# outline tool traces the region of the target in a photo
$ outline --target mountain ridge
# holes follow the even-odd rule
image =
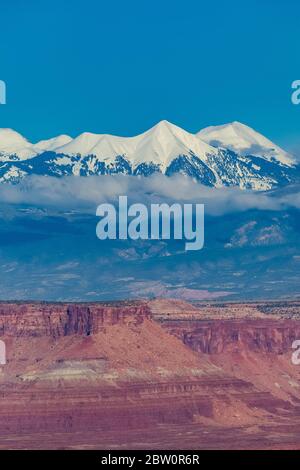
[[[289,183],[297,178],[297,172],[295,158],[249,127],[236,122],[221,126],[210,127],[193,134],[167,121],[163,120],[144,133],[131,137],[122,137],[106,134],[97,134],[85,132],[74,138],[66,135],[62,135],[33,144],[12,129],[0,129],[0,181],[15,183],[27,175],[35,174],[49,176],[64,176],[68,175],[85,176],[93,174],[114,174],[118,173],[148,176],[156,172],[160,172],[169,176],[175,173],[181,173],[191,177],[205,185],[218,187],[227,186],[238,186],[243,189],[266,190]]]
[[[251,155],[258,156],[262,156],[269,160],[273,158],[284,164],[291,165],[295,164],[295,160],[293,156],[289,154],[277,145],[272,142],[261,134],[248,126],[237,121],[231,123],[217,126],[210,126],[199,131],[197,135],[206,142],[211,145],[223,146],[224,148],[228,148],[244,156]]]

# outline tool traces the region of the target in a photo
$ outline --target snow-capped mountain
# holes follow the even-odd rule
[[[208,127],[198,132],[197,136],[207,143],[216,147],[225,147],[243,156],[251,155],[265,158],[270,161],[276,160],[285,165],[294,165],[294,157],[289,154],[271,141],[250,127],[236,121],[228,124]]]
[[[58,147],[66,144],[72,140],[70,136],[63,135],[47,140],[41,141],[35,144],[31,143],[20,134],[11,129],[0,129],[0,162],[24,160],[29,159],[46,151],[54,150]]]
[[[123,156],[127,158],[135,168],[142,163],[152,164],[160,166],[161,171],[165,172],[168,167],[173,160],[180,155],[188,155],[192,152],[196,155],[202,156],[205,160],[205,155],[211,152],[216,153],[216,151],[196,136],[185,131],[179,127],[172,124],[166,121],[162,121],[154,127],[142,134],[134,137],[120,137],[108,135],[101,135],[86,133],[80,135],[66,145],[56,149],[57,153],[72,155],[80,154],[84,156],[90,155],[94,155],[108,163],[113,163],[117,156]]]
[[[50,176],[108,174],[118,173],[147,176],[155,172],[161,172],[169,176],[175,173],[181,173],[192,177],[203,184],[216,187],[231,186],[260,190],[265,190],[297,180],[299,173],[292,156],[252,129],[242,124],[234,123],[223,126],[209,127],[196,134],[192,134],[166,121],[162,121],[143,134],[133,137],[120,137],[103,134],[84,133],[73,139],[69,136],[63,135],[33,144],[12,129],[0,129],[0,182],[16,182],[28,175],[36,174]]]
[[[22,160],[33,156],[37,154],[34,149],[34,145],[30,144],[25,138],[15,131],[11,129],[0,129],[0,162],[12,160]]]
[[[34,145],[35,150],[36,149],[37,153],[40,153],[42,151],[54,151],[58,148],[67,144],[72,141],[71,137],[67,135],[60,135],[60,136],[45,140],[40,141]]]

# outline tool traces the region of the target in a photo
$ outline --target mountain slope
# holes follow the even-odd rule
[[[5,161],[24,159],[31,157],[37,154],[34,148],[34,145],[27,141],[22,135],[11,129],[0,129],[0,162]]]
[[[241,155],[248,156],[246,155],[260,156],[270,161],[275,160],[282,164],[290,166],[295,163],[294,158],[289,154],[259,133],[247,126],[236,121],[228,124],[217,126],[210,126],[198,132],[197,136],[209,144],[218,147],[225,147]]]
[[[59,147],[67,144],[72,141],[71,137],[67,135],[62,135],[46,140],[39,141],[38,143],[34,144],[34,148],[36,149],[37,153],[40,153],[42,151],[54,151]]]
[[[208,128],[194,135],[166,121],[162,121],[144,133],[134,137],[121,137],[103,134],[84,133],[73,139],[64,135],[32,144],[15,131],[8,129],[0,129],[0,181],[16,183],[27,175],[65,176],[70,175],[84,176],[122,173],[123,174],[148,176],[157,171],[170,176],[177,173],[184,174],[205,185],[218,187],[225,186],[238,186],[245,189],[265,190],[284,185],[298,179],[298,171],[293,165],[293,157],[253,130],[239,123],[234,123],[214,128]]]
[[[180,155],[189,155],[192,153],[201,156],[205,162],[207,153],[217,153],[217,150],[213,148],[194,135],[189,133],[178,127],[166,121],[161,121],[151,129],[140,135],[133,137],[120,137],[109,135],[102,135],[87,133],[83,133],[66,145],[56,148],[56,153],[60,153],[68,155],[75,155],[79,154],[83,156],[93,155],[107,162],[113,162],[116,156],[123,156],[129,160],[134,168],[143,163],[150,163],[159,165],[161,170],[165,171],[168,166],[174,159]]]

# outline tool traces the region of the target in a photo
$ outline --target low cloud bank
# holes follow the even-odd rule
[[[145,204],[165,202],[183,202],[204,203],[206,207],[206,213],[214,216],[223,215],[227,213],[244,211],[252,209],[278,211],[287,208],[300,208],[300,187],[295,187],[288,192],[281,191],[263,192],[257,192],[232,188],[210,188],[199,184],[187,177],[179,175],[169,177],[159,174],[148,177],[142,177],[119,175],[113,175],[82,177],[70,176],[61,178],[32,176],[25,179],[17,185],[0,185],[0,202],[13,206],[32,206],[50,208],[60,211],[73,210],[85,213],[94,213],[97,206],[104,202],[117,202],[119,195],[127,195],[130,203],[141,202]]]

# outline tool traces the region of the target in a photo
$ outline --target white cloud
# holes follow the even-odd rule
[[[116,175],[81,177],[72,176],[61,178],[34,176],[28,178],[17,185],[0,185],[0,201],[11,206],[20,207],[30,205],[64,211],[71,210],[90,213],[94,213],[97,206],[104,201],[116,202],[119,195],[127,195],[130,202],[141,202],[145,203],[167,201],[174,201],[200,203],[204,203],[206,207],[206,213],[212,215],[222,215],[226,213],[243,211],[252,209],[271,210],[281,210],[287,207],[300,208],[300,189],[296,187],[293,193],[284,195],[281,191],[276,197],[276,192],[266,193],[242,190],[238,188],[210,188],[202,185],[185,176],[179,175],[168,177],[158,174],[147,178],[134,176]]]

